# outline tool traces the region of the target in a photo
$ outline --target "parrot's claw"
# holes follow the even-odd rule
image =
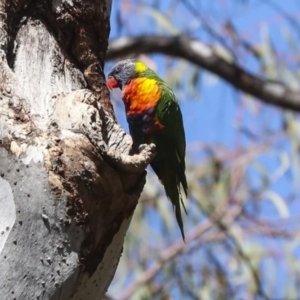
[[[139,151],[139,153],[141,153],[145,151],[155,152],[156,147],[155,144],[151,143],[152,144],[141,144],[138,149]]]
[[[139,154],[146,158],[147,162],[148,165],[156,155],[156,148],[155,144],[151,143],[152,144],[143,144],[139,146],[138,151],[139,149]]]
[[[133,156],[130,155],[119,153],[113,150],[114,149],[109,149],[106,154],[106,156],[114,166],[115,166],[120,170],[127,172],[134,173],[141,173],[145,170],[147,166],[152,160],[155,156],[156,154],[155,150],[156,148],[154,144],[144,144],[139,147],[139,154],[131,155]]]

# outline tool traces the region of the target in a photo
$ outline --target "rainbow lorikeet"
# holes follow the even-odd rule
[[[180,204],[186,212],[182,197],[181,185],[186,196],[188,188],[185,173],[185,153],[186,143],[181,111],[177,100],[174,94],[168,85],[152,70],[146,66],[143,62],[131,59],[119,61],[108,74],[107,84],[109,89],[120,88],[122,91],[122,99],[125,106],[127,119],[131,136],[136,150],[140,144],[153,143],[156,145],[156,155],[151,164],[151,166],[159,178],[165,189],[166,194],[172,203],[174,208],[177,221],[180,228],[183,239],[185,239]]]

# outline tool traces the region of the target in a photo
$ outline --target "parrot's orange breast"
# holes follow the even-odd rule
[[[144,77],[140,78],[137,78],[130,81],[130,83],[125,86],[122,93],[122,98],[125,105],[127,115],[136,115],[155,106],[159,100],[161,96],[161,90],[157,83],[156,79],[151,79]]]

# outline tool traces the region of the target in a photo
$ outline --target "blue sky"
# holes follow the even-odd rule
[[[184,117],[186,131],[187,143],[194,142],[201,140],[204,143],[222,143],[231,148],[234,143],[234,128],[236,121],[237,108],[240,94],[234,89],[222,80],[207,72],[202,72],[202,80],[198,87],[198,94],[190,101],[188,94],[181,90],[180,96],[181,106]],[[216,28],[221,28],[227,17],[231,20],[240,33],[245,35],[245,39],[249,39],[253,45],[258,45],[267,33],[273,40],[276,44],[276,48],[284,52],[291,51],[283,37],[284,31],[289,25],[285,21],[270,5],[264,4],[271,1],[248,1],[249,5],[237,5],[237,1],[224,1],[225,14],[218,6],[221,1],[207,1],[189,1],[192,3],[201,3],[200,11],[205,11],[208,20],[212,22]],[[272,1],[283,8],[285,12],[297,16],[296,11],[299,10],[299,4],[292,0],[286,1],[278,1]],[[168,82],[168,78],[164,78],[165,72],[165,66],[161,55],[151,55],[156,65],[158,74]],[[182,16],[174,26],[180,29],[188,17],[190,20],[193,16],[181,4],[178,9],[183,9],[180,13]],[[212,39],[200,26],[191,35],[209,43],[215,43]],[[259,72],[257,62],[250,56],[246,56],[247,60],[240,63],[252,72]],[[119,33],[118,26],[112,21],[110,38],[120,37]],[[123,109],[120,103],[120,109],[117,109],[118,117],[119,122],[125,127],[127,126],[123,113]],[[139,33],[138,26],[134,26],[126,25],[133,30],[126,34],[133,35],[144,34],[145,30]],[[159,26],[151,26],[147,33],[157,33]],[[113,5],[112,14],[112,20],[114,20],[117,5]],[[164,1],[165,8],[168,9],[169,5],[172,1]],[[147,17],[145,21],[155,23],[151,17]],[[106,68],[106,74],[111,67],[110,62]],[[274,125],[278,124],[279,120],[273,118]],[[246,116],[249,122],[253,121],[250,116]]]
[[[206,144],[216,147],[223,147],[230,151],[251,147],[254,143],[263,144],[271,135],[283,129],[284,115],[278,109],[271,106],[265,107],[258,101],[237,91],[222,80],[207,72],[201,72],[199,80],[194,88],[195,94],[191,97],[187,82],[174,91],[178,96],[183,114],[188,148],[188,159],[201,159],[203,153],[194,147],[196,143]],[[289,64],[290,68],[296,70],[299,66],[298,61],[294,59],[300,47],[300,28],[293,28],[293,18],[300,21],[300,2],[292,0],[280,1],[256,0],[225,0],[215,1],[209,0],[189,1],[196,8],[193,14],[183,4],[173,8],[170,0],[161,2],[160,8],[162,13],[172,10],[173,18],[171,24],[174,29],[182,30],[202,41],[216,45],[216,41],[203,29],[203,25],[195,17],[195,13],[201,13],[205,21],[220,33],[226,20],[230,20],[238,31],[240,36],[265,53],[272,53],[276,48],[277,68],[281,72],[275,72],[270,69],[267,73],[273,79],[282,80],[292,85],[293,76],[290,81],[279,64]],[[263,173],[276,175],[283,165],[283,153],[288,153],[293,164],[292,146],[286,138],[278,137],[272,144],[272,150],[262,154],[256,159],[256,163],[248,169],[249,185],[259,188],[263,181]],[[115,1],[112,12],[111,38],[130,35],[158,33],[163,34],[170,34],[170,28],[153,13],[146,12],[143,18],[131,18],[125,12],[121,18],[125,25],[122,29],[115,23],[117,8],[122,3]],[[270,184],[270,190],[286,201],[290,216],[298,217],[300,212],[299,189],[300,183],[295,179],[294,170],[295,166],[291,165],[282,177]],[[257,214],[262,219],[278,221],[280,216],[280,208],[275,206],[277,199],[280,207],[280,201],[273,194],[274,198],[259,204],[252,201],[247,204],[246,209]],[[260,63],[240,46],[238,50],[238,63],[248,70],[258,75],[263,76]],[[278,285],[274,289],[276,295],[279,299],[285,296],[284,288],[287,283],[285,276],[287,265],[283,259],[277,263],[281,267],[274,270]],[[165,57],[156,54],[148,56],[154,63],[158,74],[168,82],[173,82],[166,74],[176,75],[176,68],[172,71],[166,69]],[[284,241],[271,241],[257,236],[267,245],[272,245],[282,256],[287,245]],[[119,101],[115,106],[119,123],[126,129],[127,125],[122,105]],[[273,266],[268,259],[262,267],[262,271],[267,273]],[[298,246],[294,252],[296,260],[300,258],[300,249]],[[272,55],[266,55],[265,65],[271,65],[268,59],[272,59]],[[120,92],[114,92],[113,97],[120,100]],[[298,228],[298,218],[290,227]],[[109,62],[106,67],[106,74],[113,64]],[[289,34],[294,43],[293,48],[289,42]],[[285,15],[290,15],[290,21],[286,20]],[[152,1],[144,1],[145,7]],[[251,132],[250,136],[242,132]],[[182,81],[187,80],[185,75]],[[140,22],[137,27],[136,20]],[[268,276],[263,278],[268,281]],[[160,25],[156,25],[159,19]],[[237,4],[244,2],[248,4]]]

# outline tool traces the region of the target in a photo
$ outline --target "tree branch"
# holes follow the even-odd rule
[[[206,44],[200,41],[184,36],[177,36],[173,37],[163,36],[144,36],[121,38],[110,41],[110,43],[106,59],[109,60],[132,54],[145,53],[162,53],[168,55],[185,59],[192,63],[217,75],[238,89],[253,96],[258,98],[264,102],[283,108],[295,111],[300,111],[300,92],[291,90],[282,83],[275,81],[260,78],[251,74],[236,64],[227,61],[219,55],[214,46]]]

